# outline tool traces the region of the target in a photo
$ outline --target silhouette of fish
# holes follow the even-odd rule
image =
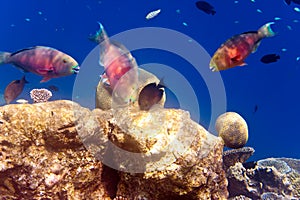
[[[268,55],[264,55],[260,60],[262,62],[266,64],[273,63],[273,62],[277,62],[278,59],[280,59],[280,56],[276,54],[266,54]]]
[[[44,76],[41,82],[45,82],[51,79],[51,78],[55,78],[69,75],[73,74],[77,74],[79,70],[79,66],[77,62],[70,56],[62,52],[50,47],[38,46],[23,49],[12,53],[4,52],[0,52],[0,64],[12,64],[24,71],[33,73],[37,75]]]
[[[8,84],[5,90],[4,94],[4,98],[7,104],[8,104],[18,97],[22,92],[24,87],[25,83],[28,83],[28,80],[27,82],[24,75],[21,80],[15,80]]]
[[[287,5],[290,5],[291,3],[292,2],[296,4],[299,4],[300,6],[300,0],[284,0]]]
[[[258,105],[255,105],[254,109],[253,114],[256,113],[258,109]]]
[[[213,6],[208,3],[204,1],[197,1],[196,3],[196,7],[200,10],[201,10],[208,14],[214,15],[216,12]]]
[[[158,104],[158,102],[162,99],[164,92],[164,86],[159,84],[154,83],[150,83],[142,89],[139,95],[138,102],[141,111],[142,110],[149,110],[153,105]]]
[[[53,85],[49,85],[47,88],[52,91],[56,91],[55,92],[59,91],[59,88],[57,86]]]

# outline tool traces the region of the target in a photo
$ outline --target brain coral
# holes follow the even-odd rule
[[[228,112],[219,116],[216,121],[216,130],[221,138],[224,140],[225,146],[229,147],[230,148],[239,148],[243,147],[246,143],[248,139],[248,127],[246,122],[238,113],[232,112]]]

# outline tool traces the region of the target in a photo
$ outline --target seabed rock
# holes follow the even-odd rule
[[[42,103],[28,104],[12,104],[0,107],[0,199],[88,199],[121,200],[144,199],[150,200],[171,199],[254,199],[300,199],[300,160],[285,158],[271,158],[254,162],[242,163],[255,151],[250,148],[235,149],[223,154],[224,143],[222,139],[209,133],[201,126],[190,119],[188,112],[178,109],[165,109],[157,107],[148,111],[140,111],[136,108],[104,111],[100,109],[89,110],[71,101],[60,100]],[[226,173],[222,167],[226,166]]]
[[[238,162],[227,170],[227,177],[229,182],[228,187],[231,199],[236,199],[236,196],[244,195],[246,197],[253,199],[277,199],[282,200],[291,199],[295,199],[295,200],[300,198],[300,176],[299,172],[300,160],[285,158],[269,158],[255,162],[245,163],[244,165]]]
[[[105,188],[111,184],[102,178],[103,168],[102,163],[96,160],[92,154],[85,150],[83,145],[76,131],[75,124],[79,119],[88,119],[91,112],[70,101],[54,101],[45,103],[7,105],[0,108],[0,199],[110,199],[109,190]],[[74,108],[81,111],[81,115],[76,116],[72,113]],[[93,127],[86,127],[89,131],[93,131]]]
[[[252,147],[242,147],[244,148],[233,149],[227,150],[223,152],[223,162],[225,171],[231,166],[236,165],[234,164],[238,162],[240,163],[244,163],[248,158],[252,156],[255,151],[254,150]]]
[[[12,104],[0,107],[0,199],[7,199],[147,199],[226,199],[228,195],[226,177],[222,165],[223,140],[210,134],[201,126],[190,119],[188,112],[180,110],[159,108],[149,111],[119,110],[115,111],[95,109],[91,111],[73,102],[63,100],[43,103],[27,104]],[[128,157],[123,157],[122,152],[127,152]],[[127,158],[131,158],[133,162],[128,162]],[[118,172],[110,168],[115,167]],[[138,155],[132,157],[132,153]]]

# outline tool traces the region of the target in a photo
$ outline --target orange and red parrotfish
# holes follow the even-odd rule
[[[30,72],[44,77],[40,82],[45,82],[51,79],[51,78],[55,78],[69,75],[78,73],[80,68],[78,64],[75,59],[68,55],[60,51],[50,47],[41,46],[32,47],[23,49],[12,53],[4,52],[0,52],[0,64],[13,64],[18,68],[26,72]]]
[[[99,23],[100,28],[99,29],[94,36],[90,37],[91,40],[95,41],[99,44],[100,50],[100,55],[99,64],[104,67],[104,72],[102,76],[102,81],[113,90],[115,90],[117,85],[117,90],[116,92],[119,97],[126,101],[135,101],[137,88],[138,77],[138,66],[135,59],[127,49],[126,47],[119,43],[114,41],[110,40],[104,29],[103,24]]]
[[[25,76],[23,76],[21,80],[15,80],[8,84],[6,88],[5,87],[4,98],[5,100],[7,104],[8,104],[18,97],[22,92],[24,87],[25,83],[28,83],[25,78]]]
[[[275,35],[275,32],[271,29],[271,25],[275,22],[271,22],[264,25],[256,31],[251,31],[236,35],[229,39],[224,43],[220,46],[214,54],[209,64],[212,71],[219,71],[224,70],[238,66],[242,66],[246,65],[244,60],[248,57],[250,53],[254,53],[259,45],[262,39],[266,37],[271,37]]]

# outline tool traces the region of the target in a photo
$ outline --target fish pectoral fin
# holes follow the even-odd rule
[[[233,57],[230,59],[233,63],[239,63],[241,60],[241,56],[239,55],[237,55]]]
[[[243,62],[238,66],[246,66],[248,64],[244,62]]]
[[[239,55],[236,56],[232,58],[231,57],[231,61],[236,65],[239,66],[243,66],[248,65],[241,59],[243,58]]]
[[[43,79],[39,82],[41,83],[49,81],[51,78],[49,77],[43,77]]]
[[[37,69],[38,73],[42,75],[45,75],[49,73],[53,72],[53,69],[48,69],[50,70],[44,69]]]

